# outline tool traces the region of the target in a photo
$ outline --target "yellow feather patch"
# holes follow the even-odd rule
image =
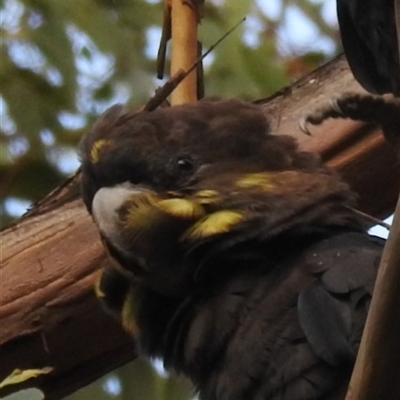
[[[135,298],[134,293],[131,289],[127,294],[124,302],[121,315],[122,321],[122,325],[125,330],[133,335],[134,335],[138,332],[138,328],[136,324],[135,315]]]
[[[236,181],[236,186],[244,189],[254,187],[260,187],[266,190],[271,190],[276,186],[272,182],[271,178],[271,174],[264,172],[259,172],[257,173],[253,173],[244,175]]]
[[[219,192],[215,190],[209,189],[204,189],[198,191],[194,193],[194,197],[201,203],[199,204],[212,204],[217,203],[219,199],[218,194],[219,196]]]
[[[93,163],[97,163],[99,159],[99,155],[100,151],[103,147],[109,146],[113,143],[112,142],[111,140],[102,139],[98,139],[93,145],[90,152],[90,161]]]
[[[170,199],[161,200],[157,205],[161,210],[175,217],[186,219],[196,219],[204,215],[204,209],[199,204],[194,201],[182,198],[174,198]]]
[[[100,287],[100,283],[102,275],[103,274],[99,273],[96,278],[94,288],[95,294],[97,298],[102,298],[106,297],[106,294],[102,291]]]
[[[231,227],[237,224],[243,220],[243,215],[238,212],[229,210],[222,210],[213,213],[203,218],[192,226],[192,227],[184,233],[183,239],[199,239],[209,237],[218,234],[225,233],[229,231]]]

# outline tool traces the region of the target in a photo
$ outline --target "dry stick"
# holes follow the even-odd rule
[[[400,400],[400,197],[399,197],[388,239],[385,245],[380,264],[373,296],[357,358],[347,393],[346,400]],[[395,0],[395,12],[398,46],[400,55],[400,0]],[[395,149],[400,157],[400,149]]]
[[[391,226],[390,224],[386,223],[383,221],[370,215],[352,207],[346,206],[345,207],[349,209],[353,212],[359,215],[365,219],[367,221],[374,224],[379,225],[388,230],[390,230]]]
[[[162,79],[164,75],[166,55],[167,48],[167,44],[171,37],[171,13],[170,0],[164,0],[164,10],[163,21],[162,34],[159,46],[157,57],[157,78]]]
[[[197,25],[198,17],[197,2],[188,0],[171,0],[171,37],[172,41],[171,56],[171,76],[182,70],[188,70],[198,58],[197,51]],[[191,72],[188,76],[185,81],[174,90],[171,95],[171,104],[175,105],[197,101],[197,77],[195,72]]]
[[[236,24],[230,29],[218,40],[202,55],[194,62],[188,70],[180,70],[165,83],[161,88],[157,89],[155,95],[151,98],[149,100],[144,107],[143,110],[148,112],[152,111],[161,105],[167,98],[175,89],[201,62],[205,57],[209,54],[230,34],[242,23],[245,21],[245,17]]]

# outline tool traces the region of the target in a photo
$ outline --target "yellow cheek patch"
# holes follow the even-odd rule
[[[129,201],[128,211],[125,222],[127,227],[131,228],[137,226],[149,226],[157,215],[156,211],[157,197],[149,193],[143,193],[138,195],[133,196]]]
[[[204,209],[197,202],[182,198],[174,198],[162,200],[158,202],[157,207],[168,214],[175,217],[185,219],[197,219],[205,214]]]
[[[123,328],[128,332],[133,335],[138,334],[138,329],[135,318],[136,318],[135,313],[136,315],[135,308],[135,300],[134,291],[131,289],[127,294],[124,302],[121,315],[122,323]]]
[[[196,223],[188,230],[184,233],[183,239],[199,239],[206,238],[211,236],[228,232],[231,228],[233,226],[237,224],[243,220],[243,215],[238,212],[229,210],[222,210],[213,213],[205,217]]]
[[[203,207],[197,202],[192,200],[183,198],[159,199],[158,197],[151,194],[141,194],[143,195],[135,196],[131,201],[126,219],[126,226],[133,230],[149,229],[152,227],[156,226],[164,220],[166,215],[185,220],[198,219],[205,214]]]
[[[271,190],[276,186],[273,184],[270,173],[260,172],[257,173],[253,173],[244,175],[235,182],[236,186],[243,189],[255,187],[259,187],[265,190]]]
[[[190,205],[186,204],[183,206],[190,209],[185,211],[179,210],[178,201],[161,204],[163,200],[162,200],[150,193],[146,193],[131,198],[126,218],[122,223],[126,235],[128,235],[132,243],[139,243],[144,241],[151,240],[152,234],[157,232],[158,229],[163,226],[176,214],[180,214],[180,217],[192,211]]]
[[[97,163],[99,159],[99,155],[100,151],[103,147],[106,147],[112,145],[112,141],[111,140],[103,139],[98,139],[93,145],[90,152],[90,161],[95,164],[96,163]]]

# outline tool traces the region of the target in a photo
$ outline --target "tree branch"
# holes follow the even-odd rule
[[[384,249],[372,300],[360,347],[355,368],[352,377],[347,395],[346,400],[373,400],[378,399],[397,400],[400,392],[399,367],[400,343],[399,337],[400,327],[400,281],[398,277],[400,265],[400,197],[399,199],[389,237]]]
[[[385,245],[379,267],[376,283],[357,358],[345,400],[373,400],[378,399],[397,400],[400,392],[399,367],[400,343],[400,240],[400,195],[399,195],[392,225],[388,239]],[[395,0],[395,8],[396,28],[398,52],[400,57],[400,0]],[[397,154],[400,158],[400,147],[396,146]],[[400,140],[395,140],[396,145]],[[397,75],[400,72],[397,67]],[[400,132],[396,132],[399,136]]]
[[[195,63],[198,57],[197,36],[197,25],[199,17],[198,2],[191,0],[170,0],[171,4],[171,35],[172,42],[171,63],[171,76],[173,76],[181,70],[189,70],[191,66]],[[176,105],[196,101],[197,99],[197,76],[194,70],[185,79],[171,94],[171,104]]]
[[[58,398],[74,390],[132,358],[133,354],[132,340],[122,333],[118,325],[101,311],[93,294],[93,287],[94,274],[105,259],[105,255],[95,229],[80,199],[73,199],[51,211],[24,219],[18,224],[4,231],[2,235],[3,251],[0,270],[2,299],[0,315],[0,381],[15,368],[25,369],[37,367],[54,366],[56,371],[50,379],[45,378],[43,384],[50,396]],[[118,350],[113,356],[108,356]]]

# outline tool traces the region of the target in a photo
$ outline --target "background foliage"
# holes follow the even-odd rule
[[[161,0],[0,0],[1,53],[0,58],[0,218],[3,226],[52,189],[76,169],[79,164],[77,153],[78,143],[86,127],[110,105],[119,102],[135,107],[142,105],[162,83],[155,80],[155,57],[161,30],[162,12]],[[201,40],[206,49],[246,14],[247,21],[222,43],[205,61],[205,75],[206,95],[233,96],[250,100],[265,97],[306,73],[333,56],[338,50],[338,33],[335,14],[335,1],[311,0],[206,0],[205,14],[200,29]],[[118,399],[190,399],[193,395],[190,386],[182,379],[166,376],[163,371],[144,361],[138,361],[102,379],[95,384],[75,394],[73,399],[93,397],[97,399],[114,397]]]

